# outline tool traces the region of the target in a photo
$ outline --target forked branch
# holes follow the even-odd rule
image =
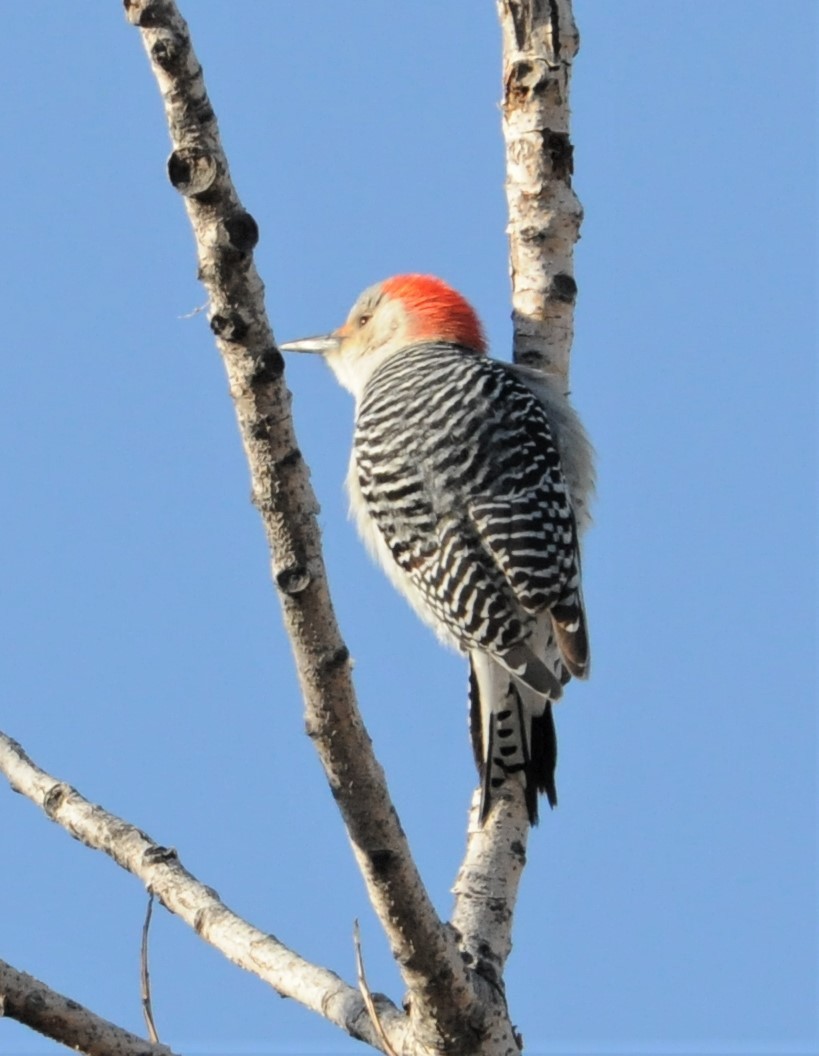
[[[306,720],[343,816],[374,907],[389,938],[400,969],[412,995],[413,1018],[418,1029],[425,1023],[430,1038],[462,1034],[475,1016],[475,990],[450,931],[439,921],[415,866],[358,711],[350,675],[349,657],[337,626],[329,594],[315,515],[318,508],[293,430],[289,394],[283,381],[283,364],[264,310],[262,285],[251,256],[258,234],[255,222],[244,209],[233,186],[213,113],[185,23],[172,0],[125,0],[127,16],[139,29],[161,92],[173,147],[168,169],[171,181],[183,196],[196,241],[200,277],[208,292],[210,324],[225,364],[251,474],[253,495],[266,530],[276,581],[303,691]]]
[[[313,965],[237,916],[181,865],[175,851],[159,846],[133,826],[85,800],[74,789],[39,769],[15,742],[0,733],[0,767],[12,784],[85,844],[106,853],[138,877],[162,902],[229,958],[374,1048],[406,1054],[445,1052],[476,1056],[507,1056],[522,1046],[506,1009],[502,974],[511,945],[512,917],[525,856],[528,827],[521,789],[510,781],[483,829],[472,819],[466,857],[458,878],[452,928],[439,920],[415,866],[355,701],[348,656],[331,607],[316,518],[317,505],[293,430],[283,366],[263,305],[263,286],[251,257],[259,231],[233,188],[213,113],[185,24],[172,0],[124,0],[128,20],[138,27],[161,92],[172,141],[167,175],[183,197],[195,237],[200,276],[208,292],[210,325],[225,366],[250,469],[253,496],[269,542],[273,573],[303,692],[306,722],[345,822],[367,888],[409,990],[409,1015],[379,995],[370,1014],[360,993],[326,969]],[[504,40],[504,118],[516,360],[567,375],[575,292],[571,256],[582,212],[571,188],[571,146],[568,135],[568,84],[577,41],[569,0],[497,0]]]
[[[380,1038],[371,1023],[359,991],[327,969],[308,962],[271,935],[252,926],[224,904],[214,890],[197,880],[182,864],[175,850],[158,844],[138,828],[85,799],[78,791],[38,767],[15,741],[0,732],[0,772],[5,774],[14,790],[26,796],[73,836],[90,848],[107,853],[118,865],[135,875],[171,911],[193,928],[201,938],[222,952],[231,961],[261,978],[283,996],[290,997],[326,1018],[350,1034],[380,1049]],[[405,1014],[384,1000],[378,1015],[394,1046],[400,1047],[406,1028]]]

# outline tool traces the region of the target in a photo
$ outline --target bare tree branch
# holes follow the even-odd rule
[[[13,1019],[70,1048],[90,1056],[174,1056],[166,1045],[154,1044],[129,1032],[102,1018],[76,1002],[51,989],[43,982],[0,961],[0,1015]]]
[[[272,569],[304,696],[306,721],[346,825],[372,903],[382,923],[409,991],[407,1015],[381,995],[371,995],[359,967],[367,1000],[332,972],[308,962],[237,916],[181,865],[175,851],[160,846],[133,826],[83,799],[75,790],[36,767],[16,743],[0,733],[0,771],[67,831],[138,876],[161,901],[230,959],[361,1040],[384,1052],[508,1056],[523,1047],[506,1010],[503,976],[529,827],[521,787],[509,781],[483,828],[474,803],[465,858],[458,877],[452,928],[439,920],[415,866],[354,698],[348,655],[331,606],[316,520],[317,505],[293,429],[282,363],[263,305],[263,286],[251,257],[259,232],[232,185],[218,130],[187,30],[173,0],[124,0],[127,16],[140,32],[161,92],[173,144],[167,174],[183,198],[195,236],[200,276],[209,296],[209,322],[224,361],[251,474],[253,496],[271,549]],[[516,360],[567,376],[575,293],[571,256],[582,213],[571,187],[572,150],[568,135],[568,85],[577,39],[569,0],[497,0],[504,39],[504,114]],[[146,1054],[168,1050],[140,1041]]]
[[[380,1049],[380,1037],[372,1025],[360,993],[329,970],[306,961],[272,936],[250,925],[225,905],[214,890],[204,885],[183,867],[175,850],[159,845],[136,827],[83,798],[76,790],[36,766],[17,743],[0,731],[0,772],[5,774],[14,790],[28,797],[52,819],[88,847],[107,853],[116,863],[139,878],[167,908],[191,926],[206,941],[239,966],[255,974],[283,996],[291,998],[328,1019],[349,1034]],[[400,1049],[406,1030],[406,1015],[382,997],[378,1016],[394,1047]]]
[[[349,654],[338,629],[329,594],[315,515],[318,507],[293,430],[289,393],[283,381],[283,365],[263,305],[263,286],[251,257],[258,237],[257,224],[242,206],[231,180],[216,121],[185,23],[172,0],[125,0],[127,18],[139,29],[162,95],[173,147],[168,166],[169,178],[183,196],[196,241],[200,276],[210,298],[209,321],[226,368],[252,478],[253,499],[260,512],[271,551],[274,581],[277,585],[303,691],[307,729],[314,742],[341,811],[374,908],[389,938],[404,980],[413,994],[413,1017],[436,1022],[448,1034],[461,1033],[474,1010],[476,996],[452,935],[438,918],[416,868],[357,708],[350,672]]]
[[[483,826],[479,822],[480,791],[476,791],[471,810],[466,854],[453,889],[456,898],[452,921],[468,963],[499,989],[503,989],[503,970],[512,945],[511,938],[514,911],[519,884],[525,864],[529,825],[522,786],[517,782],[508,782],[496,792],[496,804]]]
[[[579,45],[570,0],[496,0],[503,38],[503,128],[506,147],[506,188],[509,207],[510,269],[513,288],[514,360],[567,377],[573,330],[573,315],[576,287],[573,277],[572,255],[583,213],[571,187],[572,147],[569,138],[569,85],[572,61]],[[452,921],[471,964],[501,989],[505,962],[511,948],[511,932],[519,882],[525,862],[529,828],[522,791],[515,781],[506,783],[497,806],[482,829],[477,820],[477,795],[473,803],[466,855],[454,887],[456,899]]]
[[[572,12],[571,0],[496,0],[503,34],[503,129],[506,146],[507,174],[506,189],[509,211],[510,272],[512,285],[515,361],[567,377],[576,293],[572,257],[582,218],[582,208],[572,189],[573,149],[569,135],[569,88],[572,63],[580,43]]]

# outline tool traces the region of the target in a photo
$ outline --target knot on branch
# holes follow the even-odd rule
[[[276,470],[281,471],[290,469],[299,463],[302,459],[302,453],[298,447],[293,447],[284,455],[275,460]]]
[[[506,81],[506,90],[507,102],[511,104],[520,104],[531,96],[538,96],[546,90],[550,79],[550,71],[546,65],[527,60],[518,60],[510,66]]]
[[[553,373],[555,369],[547,354],[536,348],[531,349],[525,349],[516,352],[515,356],[516,362],[522,365],[548,373]]]
[[[500,994],[505,996],[505,988],[500,968],[497,962],[497,957],[485,943],[480,943],[477,960],[474,967],[475,972]]]
[[[275,433],[276,422],[268,415],[263,415],[253,420],[248,426],[250,435],[253,440],[263,442],[269,442]]]
[[[151,45],[150,54],[152,61],[168,75],[176,75],[184,68],[184,64],[189,52],[190,45],[188,39],[170,30],[164,30],[162,36],[158,37]]]
[[[348,649],[344,644],[329,654],[322,662],[321,667],[323,673],[330,674],[334,671],[346,665],[350,660],[350,654]]]
[[[173,151],[169,157],[167,165],[168,178],[174,188],[186,197],[202,194],[212,186],[219,173],[219,166],[213,155],[200,149],[179,149]]]
[[[242,253],[249,253],[255,248],[259,239],[259,229],[256,220],[248,211],[240,210],[219,224],[224,233],[226,243],[232,248]]]
[[[280,378],[284,371],[284,358],[277,348],[272,346],[265,349],[254,357],[251,371],[248,378],[251,389],[271,384]]]
[[[143,853],[143,864],[147,866],[165,863],[178,860],[178,853],[175,848],[171,848],[160,845],[154,844]]]
[[[396,855],[391,851],[387,849],[375,850],[367,854],[374,873],[380,877],[386,876],[392,869],[396,861]]]
[[[558,71],[542,59],[534,58],[530,59],[521,59],[511,63],[505,76],[503,106],[506,114],[530,105],[540,104],[546,101],[548,93],[559,92]]]
[[[302,592],[310,585],[312,578],[306,566],[300,565],[293,565],[276,573],[276,582],[279,589],[284,593],[291,596]]]
[[[51,820],[55,820],[55,816],[69,794],[72,790],[70,786],[62,782],[60,782],[51,786],[44,796],[43,801],[43,809],[46,814]]]
[[[577,285],[575,279],[570,275],[566,273],[556,273],[551,279],[547,293],[549,299],[565,303],[572,304],[575,302],[577,294]]]
[[[218,313],[212,316],[209,323],[211,330],[216,337],[226,341],[239,342],[247,335],[249,328],[249,322],[237,311],[233,311],[226,314]]]
[[[23,1001],[23,1006],[29,1017],[39,1017],[48,1006],[45,994],[41,989],[35,989],[25,994]]]
[[[123,0],[126,17],[131,24],[143,28],[154,28],[164,25],[166,21],[162,5],[152,0]]]
[[[202,935],[207,923],[210,906],[205,906],[196,911],[193,923],[194,929],[198,935]]]
[[[527,858],[525,845],[519,840],[514,840],[509,847],[511,853],[518,861],[521,867],[525,866]]]
[[[568,134],[563,132],[556,132],[549,129],[542,130],[543,149],[544,155],[548,159],[554,178],[569,183],[573,172],[573,147]]]

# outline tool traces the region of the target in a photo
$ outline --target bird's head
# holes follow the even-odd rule
[[[464,297],[440,279],[428,275],[408,274],[392,277],[368,288],[358,298],[341,327],[327,334],[286,343],[279,346],[282,351],[322,353],[342,385],[359,397],[372,374],[381,364],[408,346],[437,341],[460,345],[478,355],[486,353],[486,341],[478,316]]]

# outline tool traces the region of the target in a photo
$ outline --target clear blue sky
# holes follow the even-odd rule
[[[595,663],[590,684],[571,687],[559,709],[561,806],[533,833],[508,974],[509,1005],[532,1053],[813,1053],[817,1052],[816,334],[816,5],[807,1],[724,0],[708,5],[626,1],[576,4],[582,39],[573,92],[576,187],[587,213],[575,263],[580,291],[571,386],[599,453],[600,493],[584,566]],[[370,983],[399,1001],[402,993],[303,725],[295,680],[222,368],[206,327],[187,218],[163,174],[168,142],[160,101],[137,35],[114,0],[107,4],[4,4],[0,128],[6,156],[2,209],[4,363],[0,419],[3,572],[0,725],[53,773],[178,850],[186,865],[254,923],[352,979],[352,919],[360,917]],[[262,228],[257,258],[280,339],[331,328],[365,285],[401,270],[437,272],[463,290],[482,314],[496,355],[508,356],[510,333],[499,100],[500,43],[493,5],[450,0],[400,4],[358,0],[304,4],[190,0],[185,6],[242,199]],[[474,776],[466,732],[464,662],[442,650],[368,561],[347,521],[343,485],[353,406],[318,360],[287,364],[300,440],[313,471],[338,615],[353,655],[362,709],[435,903],[448,914]],[[73,840],[1,785],[0,956],[139,1033],[138,945],[145,898],[137,881]],[[161,910],[151,943],[155,1014],[163,1040],[185,1053],[349,1053],[361,1047],[222,959]],[[0,1022],[0,1053],[64,1052],[7,1021]]]

